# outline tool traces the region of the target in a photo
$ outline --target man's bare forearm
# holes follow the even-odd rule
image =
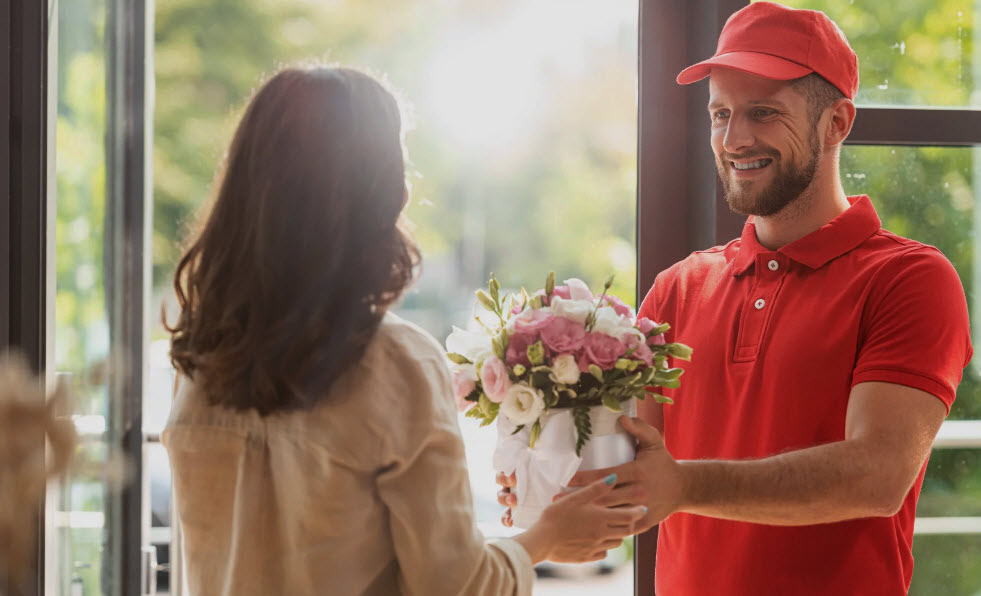
[[[895,457],[896,453],[886,453],[882,446],[856,440],[847,440],[754,460],[726,461],[704,460],[680,461],[684,496],[681,511],[720,518],[774,525],[796,525],[825,523],[864,517],[887,516],[894,514],[901,504],[911,485],[909,474],[893,465],[883,465],[884,461]]]

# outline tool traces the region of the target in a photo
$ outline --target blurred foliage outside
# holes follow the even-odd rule
[[[475,51],[467,38],[484,39],[490,53],[504,56],[530,27],[542,47],[561,37],[561,20],[517,0],[445,0],[423,3],[392,3],[379,0],[158,0],[156,5],[154,157],[153,306],[170,298],[170,279],[182,242],[206,199],[234,125],[252,90],[279,65],[314,59],[362,67],[383,74],[415,104],[416,130],[407,137],[413,172],[410,214],[425,254],[424,275],[399,310],[442,339],[452,324],[462,325],[469,319],[473,292],[493,270],[507,287],[539,287],[550,268],[563,277],[579,276],[596,286],[611,272],[617,273],[616,293],[631,302],[635,295],[636,23],[625,19],[604,37],[582,35],[580,67],[570,69],[545,48],[530,48],[545,58],[534,63],[535,90],[521,82],[498,90],[497,103],[470,103],[474,95],[455,95],[454,87],[480,86],[482,79],[505,81],[517,62],[477,56],[479,69],[446,58]],[[84,373],[105,365],[109,350],[103,285],[105,178],[105,61],[103,0],[66,0],[59,3],[57,170],[56,362],[60,371]],[[938,106],[981,106],[981,62],[976,47],[981,9],[969,0],[907,0],[899,11],[894,3],[802,0],[787,4],[824,10],[842,26],[860,57],[862,84],[857,103]],[[975,254],[981,149],[852,147],[842,152],[842,174],[847,192],[870,194],[888,230],[940,247],[959,271],[975,318]],[[981,588],[981,537],[928,536],[915,540],[916,569],[911,594],[977,594]],[[981,461],[973,451],[937,449],[932,456],[919,509],[924,515],[977,515],[981,509]],[[981,419],[978,374],[973,364],[966,371],[950,418]],[[491,131],[454,129],[452,124],[493,117],[499,108],[513,111],[516,124],[500,139]],[[81,413],[106,414],[103,382],[86,374],[79,380]],[[587,24],[590,10],[636,11],[636,3],[569,2],[567,6]],[[70,509],[101,511],[101,493],[76,485]],[[85,594],[98,594],[98,564],[85,572]],[[88,558],[77,551],[75,559],[97,561],[97,550]],[[72,548],[99,548],[91,541]],[[446,119],[456,109],[464,116]]]

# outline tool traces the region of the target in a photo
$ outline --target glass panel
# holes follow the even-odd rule
[[[913,550],[915,569],[909,593],[910,596],[932,596],[940,594],[947,596],[974,596],[981,586],[981,535],[920,535],[914,537]]]
[[[923,517],[974,517],[981,516],[981,449],[936,449],[931,455],[927,471],[917,509],[917,515]]]
[[[798,8],[821,10],[834,20],[846,34],[859,59],[860,81],[857,103],[867,105],[981,107],[981,55],[977,50],[981,33],[981,3],[976,0],[905,0],[900,4],[875,0],[785,0],[781,3]]]
[[[105,0],[67,0],[57,3],[57,71],[50,74],[57,89],[56,147],[55,298],[54,360],[57,371],[70,379],[76,395],[76,424],[82,436],[81,456],[89,462],[104,463],[109,455],[105,434],[108,408],[106,379],[110,350],[104,275],[105,184],[106,78]],[[102,555],[106,539],[106,489],[99,474],[77,472],[62,487],[54,517],[59,584],[53,594],[100,594],[109,588],[102,568],[110,566]]]
[[[443,341],[453,324],[464,325],[472,316],[473,292],[494,271],[507,290],[541,287],[550,268],[562,279],[577,276],[598,287],[613,272],[617,276],[613,291],[632,304],[635,293],[635,242],[637,47],[637,0],[590,0],[391,2],[368,0],[330,2],[245,0],[238,2],[158,0],[156,4],[156,61],[154,267],[155,295],[174,313],[170,282],[185,224],[206,197],[218,162],[249,92],[276,64],[318,56],[383,73],[415,106],[416,130],[407,137],[414,175],[410,214],[425,255],[422,277],[398,310]],[[485,534],[503,534],[490,461],[495,431],[460,420],[467,439],[478,518]],[[578,571],[586,585],[621,582],[627,594],[633,581],[628,547],[607,560],[617,571],[605,576],[599,564]],[[552,580],[541,579],[535,594],[547,594]],[[167,338],[159,327],[154,339]]]

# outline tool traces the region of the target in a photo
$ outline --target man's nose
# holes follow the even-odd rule
[[[733,115],[728,121],[723,141],[723,148],[726,152],[738,154],[741,151],[752,146],[755,142],[755,138],[752,133],[752,125],[744,118]]]

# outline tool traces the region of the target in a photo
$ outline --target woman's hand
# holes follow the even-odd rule
[[[546,559],[553,561],[577,563],[600,560],[605,557],[607,551],[620,545],[623,538],[634,534],[636,526],[646,513],[646,507],[640,506],[611,508],[599,504],[600,500],[611,492],[616,482],[616,475],[611,475],[586,486],[578,491],[561,496],[544,510],[539,520],[527,531],[514,537],[528,552],[534,564]]]

